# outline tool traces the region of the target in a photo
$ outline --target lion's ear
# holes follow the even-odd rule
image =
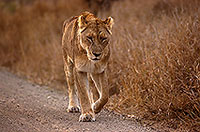
[[[114,21],[112,17],[108,17],[104,22],[105,24],[108,28],[109,31],[110,29],[110,32],[114,23]]]
[[[86,18],[82,15],[80,16],[79,16],[78,20],[78,24],[79,28],[81,31],[81,32],[86,28],[87,24]]]

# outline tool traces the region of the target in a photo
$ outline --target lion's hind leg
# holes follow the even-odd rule
[[[70,59],[69,57],[68,57],[64,64],[64,71],[65,69],[66,78],[68,86],[68,90],[69,102],[67,110],[68,112],[75,113],[80,112],[80,109],[77,96],[75,83],[74,82],[74,75],[73,73],[74,65]]]

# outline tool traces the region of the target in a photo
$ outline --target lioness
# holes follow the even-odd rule
[[[106,72],[108,62],[110,55],[110,47],[109,45],[111,37],[111,31],[113,23],[113,18],[109,17],[105,20],[101,20],[96,17],[92,14],[88,12],[84,12],[79,16],[74,17],[69,20],[65,21],[63,25],[62,48],[63,52],[64,68],[68,85],[69,103],[67,111],[70,112],[79,112],[80,110],[78,103],[79,98],[81,109],[81,114],[78,121],[86,122],[95,121],[95,113],[100,112],[104,105],[107,103],[109,94],[108,84]],[[78,92],[76,95],[76,90]]]

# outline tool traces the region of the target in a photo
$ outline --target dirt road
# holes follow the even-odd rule
[[[105,110],[99,113],[96,118],[97,122],[78,122],[79,113],[75,114],[69,113],[66,112],[67,101],[65,93],[54,91],[47,87],[42,87],[29,83],[23,79],[16,76],[4,70],[0,70],[0,132],[55,132],[60,131],[64,132],[73,131],[79,132],[80,131],[88,132],[92,131],[97,132],[127,132],[125,131],[134,132],[153,132],[149,128],[145,128],[141,126],[132,120],[125,120],[119,116]]]

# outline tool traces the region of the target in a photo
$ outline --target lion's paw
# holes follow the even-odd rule
[[[94,115],[93,115],[89,113],[84,113],[86,114],[81,114],[79,118],[79,121],[82,122],[94,122],[95,120],[95,119]]]
[[[98,102],[92,104],[92,108],[95,114],[99,113],[101,110],[100,106]]]
[[[80,110],[79,106],[69,106],[67,110],[67,112],[72,113],[79,113],[80,111]]]

